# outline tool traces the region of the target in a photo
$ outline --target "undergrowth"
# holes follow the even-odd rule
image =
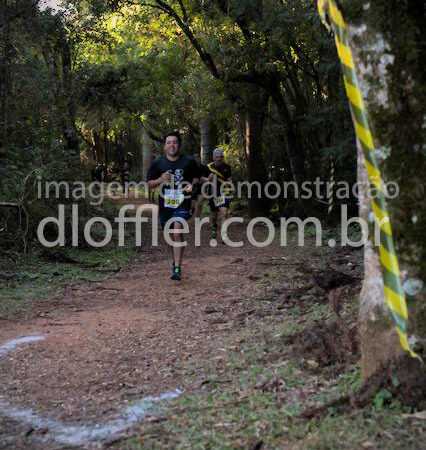
[[[404,406],[385,389],[379,390],[365,408],[349,407],[343,413],[330,406],[320,418],[304,419],[301,413],[308,409],[328,404],[341,397],[355,395],[361,385],[359,363],[348,357],[345,362],[340,361],[338,352],[325,358],[297,342],[297,337],[311,333],[313,329],[318,333],[329,333],[330,329],[318,326],[319,322],[332,326],[334,322],[332,308],[314,302],[311,306],[296,304],[280,316],[253,318],[242,331],[238,332],[209,360],[184,368],[186,378],[198,380],[198,388],[189,391],[165,408],[162,415],[149,424],[141,424],[132,437],[111,444],[115,450],[170,449],[324,449],[422,449],[426,427],[425,421],[414,417],[410,408]],[[347,296],[342,307],[342,317],[348,326],[353,325],[357,315],[358,301],[352,296]]]

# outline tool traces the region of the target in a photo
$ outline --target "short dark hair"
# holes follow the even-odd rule
[[[182,143],[182,139],[180,133],[177,131],[171,131],[173,132],[168,132],[168,133],[164,135],[163,140],[163,144],[165,144],[167,138],[171,136],[173,136],[177,138],[180,146]]]

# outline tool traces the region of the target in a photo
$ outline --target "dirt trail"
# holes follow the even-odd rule
[[[40,300],[32,318],[1,322],[0,343],[23,336],[42,335],[45,340],[22,345],[1,358],[0,373],[1,395],[6,394],[9,402],[18,407],[29,408],[41,415],[70,424],[112,420],[126,404],[141,398],[179,389],[184,391],[193,387],[197,379],[183,379],[180,369],[207,359],[217,357],[224,339],[228,339],[245,324],[245,318],[252,314],[253,300],[265,294],[265,287],[257,281],[268,275],[268,269],[260,264],[289,253],[289,249],[280,248],[276,245],[260,248],[247,245],[240,248],[231,248],[220,243],[215,248],[208,246],[207,229],[203,234],[202,248],[189,247],[186,252],[183,268],[183,281],[177,282],[168,279],[169,261],[163,244],[158,249],[142,248],[143,259],[124,272],[116,274],[101,282],[69,287],[62,297]],[[0,424],[4,434],[0,436],[0,448],[18,448],[20,441],[27,448],[38,448],[37,440],[28,440],[34,433],[30,425],[12,421],[0,413]],[[238,241],[245,232],[244,227],[234,227],[230,237]],[[292,258],[307,249],[291,248]],[[257,234],[265,234],[261,228]]]
[[[6,353],[0,349],[0,449],[22,449],[69,448],[67,435],[99,433],[117,425],[117,417],[126,416],[126,407],[147,397],[195,389],[200,386],[200,370],[207,361],[221,360],[224,342],[238,342],[239,335],[254,316],[283,315],[290,292],[309,290],[308,275],[299,270],[299,264],[307,262],[314,266],[326,265],[328,256],[336,251],[327,247],[317,248],[310,245],[299,247],[291,239],[288,246],[280,247],[277,239],[267,247],[254,247],[247,242],[245,225],[232,225],[230,236],[233,241],[244,240],[241,248],[231,248],[219,242],[216,247],[210,247],[207,227],[202,233],[202,247],[194,247],[194,234],[190,233],[184,259],[182,282],[169,280],[170,261],[164,242],[157,247],[142,246],[139,259],[122,272],[113,274],[103,281],[70,286],[59,297],[38,299],[30,317],[0,321],[0,346],[9,340],[36,335],[45,339],[30,343],[23,343]],[[1,405],[4,401],[21,411],[33,411],[11,415]],[[255,236],[260,242],[266,238],[266,229],[260,226],[255,228]],[[28,414],[44,418],[39,424],[20,419]],[[348,255],[337,255],[336,265],[346,264]],[[90,444],[77,444],[78,449],[95,444],[102,446],[102,442],[96,439]],[[281,266],[279,278],[273,280],[276,265]],[[55,438],[54,428],[65,437],[62,441]]]

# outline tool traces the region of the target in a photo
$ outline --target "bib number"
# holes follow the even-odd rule
[[[184,199],[184,195],[182,191],[182,190],[169,189],[164,191],[164,206],[168,208],[172,208],[175,209],[177,208],[183,203]]]
[[[214,203],[216,207],[219,207],[226,203],[225,202],[226,200],[224,195],[218,197],[214,197]]]

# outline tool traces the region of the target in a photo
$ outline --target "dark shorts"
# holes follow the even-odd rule
[[[218,206],[216,206],[213,198],[209,199],[209,206],[211,211],[216,212],[222,207],[227,208],[229,209],[231,200],[229,199],[225,199],[225,202],[222,204]]]
[[[160,213],[159,217],[161,226],[164,228],[166,223],[171,219],[180,218],[186,221],[188,221],[191,215],[189,210],[185,209],[171,209],[170,207],[170,211],[165,209],[163,209]]]

